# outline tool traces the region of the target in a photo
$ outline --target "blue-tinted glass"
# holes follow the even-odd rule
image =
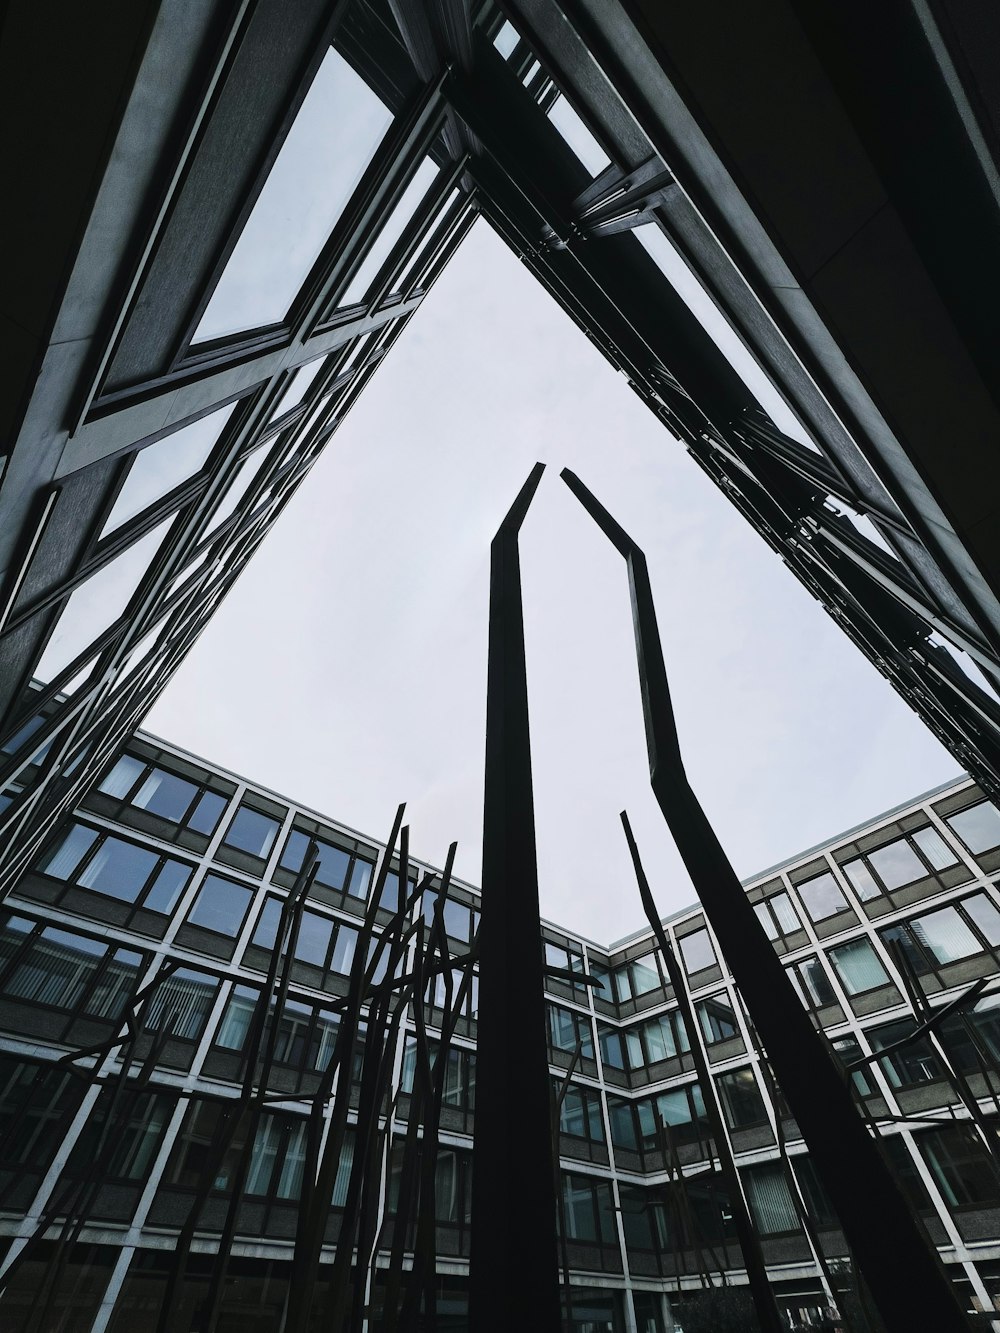
[[[444,921],[446,933],[455,939],[468,940],[470,928],[470,910],[468,906],[446,899],[444,906]]]
[[[352,866],[348,890],[349,895],[360,898],[366,898],[373,871],[373,864],[358,857]]]
[[[386,879],[378,905],[385,910],[394,912],[398,910],[399,904],[399,877],[397,872],[390,871]]]
[[[156,876],[143,904],[147,909],[168,914],[174,909],[191,876],[191,867],[180,862],[167,860]]]
[[[109,836],[98,849],[76,882],[94,891],[129,902],[134,902],[149,879],[158,859],[155,853]]]
[[[309,837],[302,831],[293,829],[286,842],[280,861],[281,867],[295,873],[301,869],[309,843]]]
[[[333,970],[344,975],[349,974],[354,957],[359,933],[351,927],[339,924],[331,965]]]
[[[14,754],[40,729],[46,719],[39,714],[27,721],[0,749],[0,753],[7,754]]]
[[[207,835],[213,832],[227,803],[226,798],[220,794],[212,791],[205,791],[198,801],[187,823],[189,829]]]
[[[85,855],[93,845],[98,836],[95,830],[79,824],[74,824],[57,846],[44,856],[38,868],[44,873],[55,878],[67,880],[73,875]]]
[[[350,853],[321,841],[318,845],[319,859],[319,869],[317,873],[316,882],[330,888],[339,889],[343,887],[350,860]]]
[[[295,951],[295,959],[322,967],[326,961],[334,924],[332,920],[307,910],[302,913]]]
[[[146,768],[146,762],[128,754],[122,755],[100,784],[98,790],[105,794],[118,798],[124,798]]]
[[[210,873],[206,878],[187,918],[188,922],[220,934],[234,936],[238,933],[246,914],[252,895],[249,888]]]
[[[277,934],[281,913],[281,903],[276,897],[268,897],[260,914],[252,939],[253,944],[266,949],[272,949],[276,942]]]
[[[226,834],[224,841],[226,845],[263,858],[267,856],[273,844],[279,828],[278,820],[243,805],[237,812]]]
[[[133,805],[176,823],[182,820],[195,797],[197,790],[196,785],[187,780],[158,768],[154,768],[133,798]]]

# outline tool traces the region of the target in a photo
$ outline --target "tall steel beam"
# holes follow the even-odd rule
[[[560,476],[627,562],[652,790],[774,1069],[777,1079],[840,1219],[844,1234],[858,1261],[888,1333],[908,1333],[917,1328],[943,1333],[968,1333],[968,1326],[934,1249],[903,1196],[883,1156],[854,1108],[851,1094],[795,992],[688,780],[683,767],[645,554],[568,468]]]
[[[481,917],[476,1109],[473,1158],[469,1325],[479,1333],[557,1333],[561,1326],[556,1231],[555,1157],[550,1124],[551,1094],[546,1041],[543,958],[538,893],[518,533],[544,467],[536,464],[492,542]]]

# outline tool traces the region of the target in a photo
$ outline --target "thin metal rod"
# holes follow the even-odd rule
[[[700,1029],[681,969],[658,914],[627,814],[624,810],[620,815],[634,870],[644,911],[664,962],[689,1038],[690,1047],[721,1169],[729,1195],[733,1219],[762,1333],[786,1333],[786,1327],[777,1305],[773,1289],[768,1279],[760,1238],[752,1221],[719,1103],[717,1087],[711,1075]]]
[[[652,790],[790,1106],[889,1333],[908,1333],[915,1328],[934,1328],[937,1333],[967,1333],[968,1326],[933,1246],[929,1244],[879,1149],[856,1112],[846,1086],[796,994],[686,776],[677,733],[647,567],[643,552],[573,473],[565,471],[560,475],[627,562]]]

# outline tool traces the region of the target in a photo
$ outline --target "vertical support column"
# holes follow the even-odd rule
[[[561,1325],[556,1230],[555,1164],[551,1130],[543,961],[538,894],[518,533],[544,467],[537,463],[492,542],[481,918],[476,1108],[473,1165],[470,1273],[470,1326],[478,1333],[557,1333]]]
[[[967,1333],[968,1326],[937,1256],[853,1104],[851,1094],[802,1006],[687,778],[678,739],[646,562],[642,551],[574,474],[564,469],[562,477],[627,563],[652,789],[776,1075],[889,1333],[909,1333],[916,1328],[933,1328],[936,1333]]]

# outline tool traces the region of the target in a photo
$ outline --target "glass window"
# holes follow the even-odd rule
[[[944,1077],[944,1071],[926,1035],[910,1040],[887,1055],[880,1057],[880,1063],[891,1085],[898,1088],[927,1083]],[[905,1019],[868,1032],[868,1038],[874,1051],[881,1051],[910,1036],[915,1031],[916,1023],[913,1019]]]
[[[927,869],[905,839],[901,839],[868,853],[868,860],[888,890],[893,890],[927,876]]]
[[[592,177],[596,177],[610,165],[610,159],[579,115],[564,96],[559,96],[548,110],[547,117]]]
[[[337,51],[329,49],[296,116],[195,334],[197,342],[283,320],[288,310],[391,123],[391,112]]]
[[[44,856],[38,868],[41,872],[58,879],[68,880],[72,877],[83,858],[97,840],[98,834],[96,830],[80,824],[73,824],[57,845]]]
[[[109,896],[132,902],[136,900],[158,861],[157,853],[109,836],[103,842],[76,881],[81,886]]]
[[[31,718],[16,731],[0,748],[0,753],[7,754],[16,754],[43,725],[46,720],[42,713]]]
[[[776,1164],[764,1164],[746,1169],[742,1174],[747,1188],[748,1199],[757,1228],[762,1235],[773,1235],[797,1230],[799,1225],[797,1213],[782,1166]]]
[[[359,935],[358,931],[351,927],[341,923],[338,927],[333,953],[330,964],[331,970],[345,976],[350,974]]]
[[[841,868],[862,901],[869,901],[881,897],[881,888],[871,871],[863,859],[859,858],[843,864]]]
[[[767,900],[782,933],[789,934],[801,929],[801,924],[797,913],[787,892],[782,891],[774,895]]]
[[[248,887],[210,872],[205,878],[187,918],[188,923],[234,938],[240,931],[252,898],[252,890]]]
[[[508,59],[516,47],[520,39],[517,31],[508,20],[504,20],[494,39],[493,44],[500,53],[504,59]]]
[[[247,806],[241,806],[236,813],[226,833],[224,840],[225,845],[261,858],[266,858],[272,847],[280,826],[279,820]]]
[[[770,911],[765,902],[754,904],[754,911],[764,930],[768,939],[772,941],[778,938],[779,932],[776,924],[773,919]]]
[[[958,835],[972,853],[979,854],[1000,845],[1000,813],[990,801],[984,801],[955,814],[946,816],[946,822]]]
[[[206,1025],[219,985],[218,979],[207,974],[193,969],[181,968],[171,975],[160,980],[149,1001],[144,1026],[147,1031],[160,1031],[167,1023],[172,1023],[172,1036],[177,1039],[193,1041],[199,1038]]]
[[[706,1044],[712,1044],[733,1039],[740,1035],[735,1014],[727,994],[724,993],[699,1003],[697,1007],[699,1019]]]
[[[188,828],[204,835],[210,835],[214,830],[227,803],[227,798],[219,793],[212,791],[204,791],[187,821]]]
[[[349,283],[340,300],[342,307],[362,302],[370,287],[408,223],[416,212],[437,177],[438,169],[430,157],[425,157]]]
[[[233,403],[195,421],[137,452],[100,534],[102,539],[202,470],[223,430],[238,404]]]
[[[914,919],[909,924],[913,934],[939,965],[944,965],[983,952],[982,946],[955,906],[948,906]]]
[[[795,886],[812,922],[819,922],[847,909],[848,905],[832,873],[828,871]]]
[[[334,928],[334,920],[305,909],[301,915],[298,936],[295,949],[295,957],[299,960],[320,967],[325,965]]]
[[[33,673],[36,680],[47,684],[52,680],[122,616],[155,558],[172,520],[168,518],[139,540],[95,572],[69,596]]]
[[[641,959],[631,961],[628,965],[633,995],[638,996],[659,988],[662,984],[656,965],[655,955],[651,954]]]
[[[274,421],[298,406],[325,365],[325,356],[322,356],[298,368],[293,374],[285,390],[275,405],[270,415],[270,420]]]
[[[205,530],[206,536],[220,527],[234,512],[256,479],[272,452],[267,445],[261,445],[241,462],[211,516]]]
[[[995,1205],[1000,1197],[995,1169],[982,1143],[971,1126],[957,1125],[916,1135],[916,1142],[948,1205],[952,1208],[987,1204]]]
[[[373,871],[373,864],[361,858],[356,858],[352,867],[348,887],[348,895],[364,900],[368,893]]]
[[[929,826],[910,834],[913,840],[935,870],[944,869],[957,863],[959,859],[952,848],[948,846],[935,828]]]
[[[830,950],[829,957],[848,995],[853,996],[889,983],[889,978],[870,942],[865,939],[859,939]]]
[[[1000,911],[992,900],[983,892],[962,901],[961,906],[967,915],[980,930],[990,946],[1000,946]]]
[[[602,1062],[607,1066],[622,1070],[626,1068],[621,1036],[617,1030],[599,1023],[598,1030]]]
[[[690,934],[681,937],[678,942],[685,966],[689,974],[714,966],[716,962],[715,955],[707,929],[702,928]]]
[[[861,1059],[864,1053],[857,1039],[853,1037],[843,1037],[832,1042],[832,1048],[842,1068],[846,1071],[847,1067]],[[851,1071],[851,1078],[857,1090],[864,1096],[872,1096],[873,1088],[864,1067]]]
[[[317,849],[318,867],[315,882],[323,886],[338,890],[343,888],[351,858],[351,853],[295,828],[290,834],[283,851],[280,864],[282,868],[297,873],[304,863],[310,841],[314,841]]]
[[[132,801],[135,806],[176,823],[181,822],[199,790],[194,783],[158,768],[154,768],[139,789]]]
[[[127,796],[146,769],[146,762],[125,753],[118,760],[99,785],[100,792],[121,800]]]
[[[735,1130],[767,1123],[766,1111],[751,1066],[718,1076],[717,1082],[726,1113],[729,1128]]]
[[[470,935],[471,919],[471,908],[465,904],[446,899],[443,910],[446,934],[455,939],[467,941]]]

